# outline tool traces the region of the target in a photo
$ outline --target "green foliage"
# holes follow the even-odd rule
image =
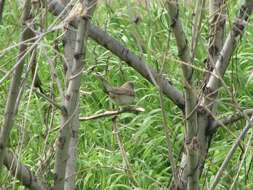
[[[160,107],[158,91],[139,75],[111,53],[89,39],[87,57],[85,63],[85,70],[82,78],[80,110],[83,117],[101,111],[111,109],[112,105],[102,90],[99,82],[93,74],[93,70],[104,73],[113,85],[120,85],[129,80],[134,81],[136,87],[137,105],[145,108],[145,112],[138,115],[127,113],[122,114],[119,118],[119,131],[126,149],[129,161],[138,185],[134,186],[126,170],[119,147],[112,131],[112,122],[110,118],[105,118],[93,121],[81,122],[81,127],[79,133],[77,171],[76,177],[77,189],[126,190],[130,189],[143,190],[166,189],[171,179],[171,168],[167,159],[167,147],[162,122],[162,115]],[[163,66],[163,72],[167,73],[173,84],[183,90],[182,84],[180,64],[177,59],[177,50],[174,38],[169,30],[166,19],[166,12],[160,5],[155,3],[147,10],[142,6],[130,2],[131,12],[123,1],[113,1],[113,5],[107,6],[100,4],[95,13],[94,22],[113,36],[159,71]],[[25,86],[23,96],[20,102],[20,106],[11,135],[10,145],[18,154],[22,162],[31,167],[34,172],[38,171],[40,162],[44,160],[47,152],[52,149],[60,123],[60,113],[51,107],[48,102],[34,94],[29,95],[32,80],[28,79],[29,86]],[[225,81],[238,103],[245,108],[249,108],[253,106],[252,98],[253,94],[252,79],[248,76],[252,75],[252,53],[253,28],[251,23],[247,30],[245,37],[241,41],[237,52],[233,58],[232,63],[226,75]],[[19,20],[21,8],[13,1],[5,6],[4,23],[0,28],[0,80],[8,70],[14,66],[18,49],[11,46],[18,45],[20,33],[20,24]],[[243,122],[231,126],[227,129],[220,129],[213,141],[202,181],[203,189],[207,188],[205,182],[213,178],[244,123]],[[41,42],[38,47],[38,73],[41,79],[45,91],[49,96],[51,81],[50,68],[45,55],[56,61],[57,72],[61,80],[63,79],[62,57],[55,53],[52,46],[58,43],[60,54],[64,48],[60,40],[55,40],[63,31],[55,33],[48,34]],[[175,158],[179,159],[184,141],[184,124],[181,113],[169,100],[165,99],[166,110],[168,114],[169,128],[173,131],[172,140],[175,150]],[[206,48],[208,41],[208,22],[207,17],[204,22],[196,57],[196,83],[201,83],[200,79],[203,75],[203,62],[206,57]],[[236,173],[241,151],[238,149],[218,189],[228,189]],[[236,189],[252,189],[253,176],[251,171],[247,177],[245,170],[249,168],[253,158],[252,154],[246,160],[245,166],[239,177]],[[228,115],[235,109],[231,106],[233,102],[227,90],[223,89],[218,104],[219,116]],[[3,122],[4,112],[9,83],[7,79],[0,87],[0,126]],[[19,190],[24,189],[18,182],[11,178],[7,172],[1,173],[0,182],[7,190],[13,187]],[[191,10],[183,7],[181,13],[187,36],[190,40],[191,34]],[[46,181],[53,182],[53,167],[54,154],[49,152],[51,156],[48,163],[43,166],[45,171],[42,175]],[[234,16],[234,6],[229,4],[230,19]],[[141,16],[140,24],[133,24],[133,18],[137,16]],[[54,18],[48,15],[48,24],[52,23]],[[55,83],[53,93],[59,96]]]

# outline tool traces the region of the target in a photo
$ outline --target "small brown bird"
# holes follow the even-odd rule
[[[133,105],[135,98],[134,86],[133,82],[128,81],[121,86],[119,87],[114,87],[109,84],[107,80],[104,79],[101,75],[97,75],[97,76],[101,81],[104,88],[104,90],[108,95],[111,100],[116,104],[120,106],[128,106]]]

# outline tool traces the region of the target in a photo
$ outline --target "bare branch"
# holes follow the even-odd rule
[[[192,62],[194,61],[196,48],[198,44],[198,41],[201,29],[202,20],[204,16],[204,10],[206,2],[206,0],[197,0],[195,5],[195,9],[193,14],[194,16],[194,22],[192,28],[192,36],[191,47],[191,51],[192,59],[191,57]]]
[[[14,177],[15,177],[27,188],[33,190],[49,190],[50,188],[42,182],[39,178],[35,176],[29,168],[21,163],[16,157],[13,152],[12,152],[9,150],[7,150],[4,157],[4,164],[9,171],[10,171],[13,176]]]
[[[246,125],[239,136],[238,137],[228,153],[221,166],[216,174],[216,175],[209,188],[207,189],[211,190],[214,190],[216,187],[221,178],[223,173],[232,157],[236,150],[239,145],[244,138],[251,127],[252,126],[253,116],[249,119],[251,120],[246,122],[248,123]]]
[[[161,86],[163,93],[177,105],[180,109],[184,109],[184,99],[182,94],[178,89],[174,87],[170,81],[162,75],[160,75],[146,63],[141,60],[141,58],[137,56],[130,50],[126,48],[119,42],[115,39],[110,36],[104,31],[97,27],[91,24],[90,25],[88,34],[90,38],[91,38],[98,43],[126,62],[129,66],[133,68],[145,78],[150,82],[155,85],[153,81],[152,80],[152,76],[157,80],[155,81],[160,81],[159,87],[160,86]],[[64,9],[64,6],[57,0],[47,0],[50,2],[49,5],[49,9],[54,15],[58,15],[61,14]],[[151,71],[151,75],[149,74]]]
[[[217,96],[217,91],[220,85],[220,81],[224,76],[226,70],[229,64],[230,59],[234,51],[237,46],[237,44],[243,34],[244,31],[250,14],[251,14],[253,7],[253,1],[251,0],[246,0],[244,4],[241,7],[239,13],[232,26],[232,29],[229,34],[220,53],[219,57],[215,65],[215,67],[212,73],[204,90],[204,92],[206,96],[204,100],[200,103],[204,106],[212,107],[213,102]]]
[[[225,0],[210,0],[209,3],[209,27],[210,25],[208,52],[208,57],[205,64],[206,64],[206,70],[207,70],[204,75],[204,82],[205,84],[208,80],[210,76],[210,72],[212,72],[214,67],[222,48],[224,41],[224,36],[226,20],[226,13]]]
[[[21,78],[23,70],[24,60],[24,55],[26,52],[27,46],[24,42],[24,41],[29,39],[29,38],[33,37],[33,33],[30,29],[26,27],[26,22],[28,22],[31,17],[30,12],[31,7],[31,3],[30,0],[26,0],[25,3],[23,10],[22,20],[23,28],[23,32],[21,35],[18,58],[17,57],[17,62],[20,62],[15,69],[11,83],[5,110],[5,115],[4,119],[3,126],[1,129],[0,138],[0,172],[2,167],[5,152],[11,130],[13,126],[15,114],[16,114],[17,108],[15,107],[17,99],[20,89]]]
[[[136,186],[138,186],[138,183],[135,177],[131,166],[129,161],[125,147],[123,142],[122,141],[122,137],[121,139],[120,133],[118,129],[117,120],[117,116],[114,116],[112,119],[112,124],[113,132],[115,136],[117,143],[120,149],[121,155],[124,163],[126,167],[126,171],[128,175],[131,180],[132,183]]]
[[[41,97],[56,108],[58,109],[62,112],[64,113],[62,114],[67,114],[65,108],[62,106],[57,104],[55,101],[48,97],[44,94],[40,92],[36,89],[34,89],[34,91],[37,95]]]
[[[0,0],[0,25],[2,22],[2,20],[4,8],[5,0]]]
[[[64,100],[64,91],[60,80],[58,75],[56,71],[56,66],[53,60],[44,52],[44,55],[47,59],[50,66],[51,76],[51,77],[54,82],[55,79],[57,87],[60,95],[62,103]]]
[[[186,62],[188,64],[182,64],[183,75],[184,75],[186,81],[190,81],[192,77],[192,73],[193,71],[191,65],[190,67],[191,61],[191,54],[187,38],[186,37],[181,21],[179,17],[179,7],[178,0],[166,0],[165,4],[169,14],[171,22],[170,21],[170,26],[174,33],[177,45],[178,51],[178,55],[182,61]]]
[[[76,161],[76,149],[78,138],[77,132],[80,127],[80,123],[78,119],[80,114],[76,114],[73,119],[72,126],[71,131],[72,129],[72,134],[77,134],[75,135],[71,135],[68,149],[68,153],[69,157],[67,161],[66,168],[65,182],[64,187],[66,190],[69,189],[75,189],[76,165],[75,167]],[[65,86],[67,87],[69,83],[71,75],[71,71],[73,70],[73,66],[75,51],[75,40],[77,35],[77,31],[67,28],[63,38],[64,44],[64,56],[65,60],[64,64],[65,76]],[[71,1],[69,0],[64,0],[63,3],[67,9],[65,10],[71,10],[72,6]],[[81,112],[78,109],[77,113]]]
[[[82,59],[84,54],[86,54],[87,34],[89,24],[89,19],[93,12],[97,1],[90,0],[79,6],[83,6],[83,9],[88,9],[83,16],[83,10],[81,14],[77,15],[78,22],[78,26],[75,44],[74,59],[72,68],[71,68],[69,80],[67,88],[64,102],[64,106],[67,110],[67,114],[62,115],[62,122],[56,150],[55,173],[54,190],[63,190],[65,185],[66,172],[66,168],[67,162],[69,158],[68,155],[69,147],[71,140],[71,136],[76,134],[72,134],[72,128],[76,121],[79,123],[77,115],[79,115],[79,92],[81,81],[81,72],[83,68],[83,64]],[[94,7],[90,7],[91,4]]]
[[[217,120],[213,121],[213,122],[210,127],[210,128],[211,133],[212,131],[216,131],[218,129],[216,128],[222,127],[227,125],[232,124],[240,120],[245,118],[245,114],[249,116],[247,117],[251,117],[251,116],[253,113],[253,109],[248,109],[244,111],[243,110],[243,114],[242,112],[237,112],[231,115],[220,120]]]
[[[102,113],[96,114],[90,116],[82,117],[79,118],[80,121],[85,121],[99,119],[105,117],[110,117],[119,115],[123,113],[127,113],[128,112],[137,114],[141,112],[142,112],[146,111],[144,109],[139,107],[140,108],[127,108],[114,111],[106,111]]]
[[[233,190],[237,180],[240,174],[241,169],[243,165],[244,165],[247,158],[247,156],[249,153],[249,149],[251,146],[253,138],[253,132],[252,130],[250,136],[246,145],[246,147],[243,153],[243,157],[241,159],[237,172],[234,178],[233,177],[233,181],[232,185],[231,185],[229,190]]]
[[[197,113],[196,109],[197,105],[197,101],[192,84],[193,68],[190,66],[193,64],[191,58],[192,58],[186,35],[185,35],[181,21],[179,17],[179,5],[177,0],[166,0],[165,4],[169,14],[171,21],[171,27],[175,36],[178,50],[179,57],[187,64],[182,64],[182,69],[184,78],[185,94],[185,107],[186,129],[185,141],[186,153],[187,163],[186,168],[183,169],[183,177],[182,181],[184,186],[191,190],[192,189],[197,190],[199,185],[198,154],[198,147],[199,142],[197,134],[197,125],[198,127],[197,118]]]

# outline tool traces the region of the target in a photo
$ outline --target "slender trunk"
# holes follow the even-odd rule
[[[64,105],[66,112],[67,113],[62,115],[62,121],[61,128],[56,151],[55,172],[55,179],[54,190],[61,190],[65,189],[66,172],[66,168],[69,157],[68,152],[69,154],[69,149],[71,141],[71,136],[75,136],[76,134],[72,134],[73,131],[78,130],[74,127],[75,123],[79,125],[79,121],[75,121],[79,119],[79,92],[81,81],[81,76],[83,69],[83,64],[82,59],[85,58],[86,50],[86,46],[88,34],[89,17],[92,13],[94,9],[96,4],[96,0],[94,1],[90,0],[85,4],[79,4],[79,6],[85,6],[83,10],[88,7],[90,7],[86,13],[88,15],[82,15],[83,13],[77,15],[77,19],[79,20],[77,32],[76,36],[74,56],[74,61],[70,71],[70,76],[65,96]]]
[[[74,117],[73,120],[73,125],[71,129],[72,130],[71,134],[72,133],[68,150],[69,159],[67,160],[66,171],[66,176],[65,187],[64,185],[65,190],[74,189],[75,185],[75,173],[76,149],[78,133],[78,129],[80,128],[79,117],[79,110],[77,110],[77,112]],[[64,56],[66,60],[65,66],[66,68],[65,79],[66,77],[66,88],[68,85],[70,80],[71,72],[73,68],[74,59],[75,47],[76,31],[71,30],[67,30],[64,36]],[[66,2],[64,3],[66,4],[70,1]]]
[[[199,176],[197,166],[198,168],[198,156],[199,158],[198,151],[198,144],[197,127],[198,129],[196,106],[196,96],[194,92],[194,88],[192,84],[193,72],[191,65],[193,64],[191,61],[192,57],[186,36],[183,30],[182,24],[179,18],[179,6],[178,1],[172,0],[166,0],[166,7],[171,20],[171,27],[175,36],[179,55],[180,59],[184,62],[181,66],[182,68],[184,80],[185,94],[185,118],[186,122],[185,135],[185,151],[186,155],[184,157],[187,161],[183,168],[181,168],[186,175],[181,175],[181,189],[198,190],[199,188]],[[179,174],[182,174],[182,170],[181,170]]]
[[[4,8],[5,0],[0,0],[0,25],[2,22],[3,14]]]
[[[23,30],[20,41],[19,52],[17,60],[18,65],[16,67],[14,71],[11,83],[7,100],[5,111],[5,115],[3,125],[1,129],[0,138],[0,172],[1,170],[6,149],[9,140],[9,136],[14,123],[14,118],[18,109],[16,107],[17,99],[20,89],[20,85],[23,71],[23,67],[25,62],[24,57],[26,52],[27,46],[28,45],[24,42],[33,36],[33,32],[29,29],[26,26],[26,22],[28,22],[31,17],[30,11],[31,9],[31,4],[30,0],[26,0],[24,5],[22,18]]]

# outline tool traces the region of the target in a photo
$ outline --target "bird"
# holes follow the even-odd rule
[[[108,94],[109,97],[113,103],[122,107],[134,105],[135,97],[134,84],[132,81],[128,81],[119,87],[115,87],[110,84],[109,83],[105,78],[100,75],[96,75],[97,77],[102,83],[104,90],[105,93]]]

